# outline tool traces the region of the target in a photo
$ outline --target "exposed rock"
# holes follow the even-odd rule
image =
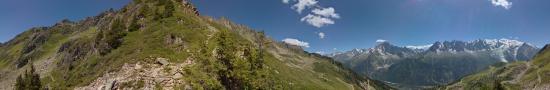
[[[166,37],[165,38],[165,43],[170,45],[171,44],[175,44],[173,45],[178,44],[182,44],[183,42],[182,38],[174,35],[170,35]]]
[[[190,3],[189,2],[188,0],[181,0],[181,4],[185,7],[186,7],[191,10],[191,12],[198,16],[200,15],[196,7],[194,6]]]
[[[165,37],[164,42],[168,47],[173,48],[177,51],[181,51],[181,50],[185,49],[186,45],[183,39],[184,38],[179,36],[173,35],[169,35]]]
[[[58,53],[62,53],[60,54],[61,60],[61,62],[59,62],[60,66],[68,66],[72,65],[73,62],[79,60],[83,58],[89,53],[92,51],[93,43],[88,42],[84,41],[79,41],[75,39],[62,44],[58,51]]]
[[[187,85],[185,85],[184,90],[193,90],[192,87],[193,86]]]
[[[178,79],[183,77],[183,75],[182,74],[178,72],[177,74],[176,72],[175,76],[174,74],[172,78],[174,79]]]
[[[163,65],[168,65],[169,63],[166,58],[157,58],[156,60],[158,64]]]
[[[173,90],[175,86],[184,85],[185,90],[192,90],[191,86],[186,84],[181,78],[186,77],[180,72],[182,68],[187,66],[193,63],[182,63],[166,65],[143,63],[139,62],[135,64],[124,64],[122,68],[118,71],[105,74],[101,77],[98,78],[91,83],[87,86],[74,88],[77,90],[123,90],[127,89],[132,90],[154,90],[156,86],[160,85],[165,90]],[[144,85],[138,86],[139,81]],[[167,59],[161,58],[156,59],[159,60],[165,60]]]
[[[35,57],[37,53],[33,53],[40,50],[40,46],[41,46],[47,41],[49,36],[50,36],[50,33],[44,31],[46,30],[42,28],[32,28],[30,32],[32,32],[32,35],[28,37],[27,38],[28,42],[24,44],[24,46],[20,52],[21,52],[21,54],[18,59],[16,63],[16,67],[19,68],[23,67],[24,66],[28,63],[28,61]]]

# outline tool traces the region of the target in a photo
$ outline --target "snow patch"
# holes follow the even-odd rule
[[[432,44],[429,44],[427,45],[412,46],[404,46],[407,48],[411,49],[415,49],[426,50],[430,48],[430,47],[434,45]]]

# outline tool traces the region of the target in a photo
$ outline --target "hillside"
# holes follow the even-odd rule
[[[508,64],[501,64],[493,66],[489,69],[475,74],[469,75],[465,77],[458,81],[448,85],[438,87],[438,89],[449,90],[470,90],[474,89],[491,90],[521,90],[519,89],[528,90],[546,90],[550,89],[550,45],[546,45],[531,61],[527,62],[516,62]]]
[[[76,89],[82,90],[97,89],[143,89],[147,90],[158,89],[200,89],[226,89],[230,90],[253,89],[285,89],[312,90],[327,89],[331,90],[372,89],[380,89],[385,90],[392,89],[381,82],[358,76],[332,59],[303,51],[301,48],[281,43],[271,39],[262,32],[257,32],[243,25],[235,24],[224,18],[218,20],[205,16],[201,16],[192,4],[184,0],[135,0],[119,10],[110,10],[93,17],[89,17],[81,21],[74,22],[69,20],[64,20],[50,27],[37,27],[22,33],[6,43],[0,44],[0,85],[0,89],[5,90],[15,89],[16,82],[20,82],[19,78],[30,70],[32,66],[36,68],[35,72],[39,77],[41,88],[57,90]]]

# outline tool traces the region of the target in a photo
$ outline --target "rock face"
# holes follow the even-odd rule
[[[139,62],[135,64],[125,64],[119,71],[107,73],[92,82],[90,85],[82,87],[74,88],[80,90],[92,90],[96,89],[105,90],[134,90],[138,89],[143,90],[152,90],[156,88],[161,87],[165,90],[172,90],[179,85],[186,85],[185,88],[192,88],[186,84],[183,78],[183,72],[181,69],[193,63],[191,60],[183,63],[168,64],[167,59],[163,58],[157,58],[156,61],[163,61],[164,64],[161,63],[157,64],[143,63]]]

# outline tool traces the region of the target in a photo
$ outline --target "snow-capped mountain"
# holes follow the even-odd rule
[[[343,52],[338,52],[327,54],[325,56],[334,57],[342,57],[340,56],[352,57],[360,55],[367,55],[371,54],[384,55],[396,55],[401,57],[404,56],[411,55],[411,53],[452,53],[465,52],[469,53],[484,52],[491,52],[497,55],[497,57],[503,57],[498,55],[504,55],[506,61],[511,60],[525,60],[530,59],[525,56],[531,56],[535,54],[526,52],[532,52],[538,50],[534,45],[516,40],[506,39],[478,39],[480,40],[468,41],[469,42],[455,40],[451,41],[446,41],[440,42],[438,41],[432,44],[427,45],[413,46],[406,46],[402,47],[393,45],[386,41],[384,42],[377,42],[377,44],[374,48],[362,49],[354,49],[349,51]]]
[[[404,47],[395,46],[386,41],[382,42],[377,42],[377,44],[374,48],[362,49],[354,49],[349,51],[343,52],[338,52],[330,54],[327,55],[327,56],[335,58],[336,60],[343,61],[348,61],[354,59],[359,59],[371,57],[378,57],[382,59],[398,58],[402,57],[411,56],[416,53],[417,53],[417,51]]]
[[[420,51],[429,49],[432,45],[433,47],[433,44],[429,44],[427,45],[422,45],[414,46],[416,45],[404,46],[407,48],[415,50],[420,50]]]
[[[487,50],[504,49],[508,49],[518,47],[525,43],[520,41],[515,40],[503,39],[498,40],[494,39],[485,39],[483,40],[479,39],[481,40],[476,40],[468,42],[460,41],[450,41],[438,42],[434,43],[433,47],[430,48],[431,51],[443,50],[444,51],[474,51]]]
[[[457,41],[459,40],[437,42],[428,45],[414,46],[395,46],[386,41],[377,43],[376,47],[365,49],[355,49],[348,51],[329,54],[326,55],[336,60],[342,62],[346,66],[354,70],[359,73],[366,75],[372,78],[396,83],[407,84],[416,84],[429,85],[444,84],[457,79],[463,76],[483,69],[495,63],[528,60],[535,55],[539,49],[530,44],[516,40],[506,39],[478,39],[480,40],[466,41]],[[406,79],[404,78],[415,78],[413,79]],[[426,72],[424,73],[417,73],[419,72]]]
[[[462,52],[473,53],[488,52],[493,54],[492,56],[496,58],[498,58],[503,62],[507,62],[511,60],[513,61],[520,60],[527,60],[535,54],[530,52],[535,52],[537,48],[533,45],[523,42],[517,40],[503,39],[479,39],[481,40],[476,40],[467,42],[461,41],[451,41],[437,42],[432,45],[426,52],[432,52],[436,53],[447,52],[453,53]],[[522,53],[518,53],[520,52],[520,49]]]

